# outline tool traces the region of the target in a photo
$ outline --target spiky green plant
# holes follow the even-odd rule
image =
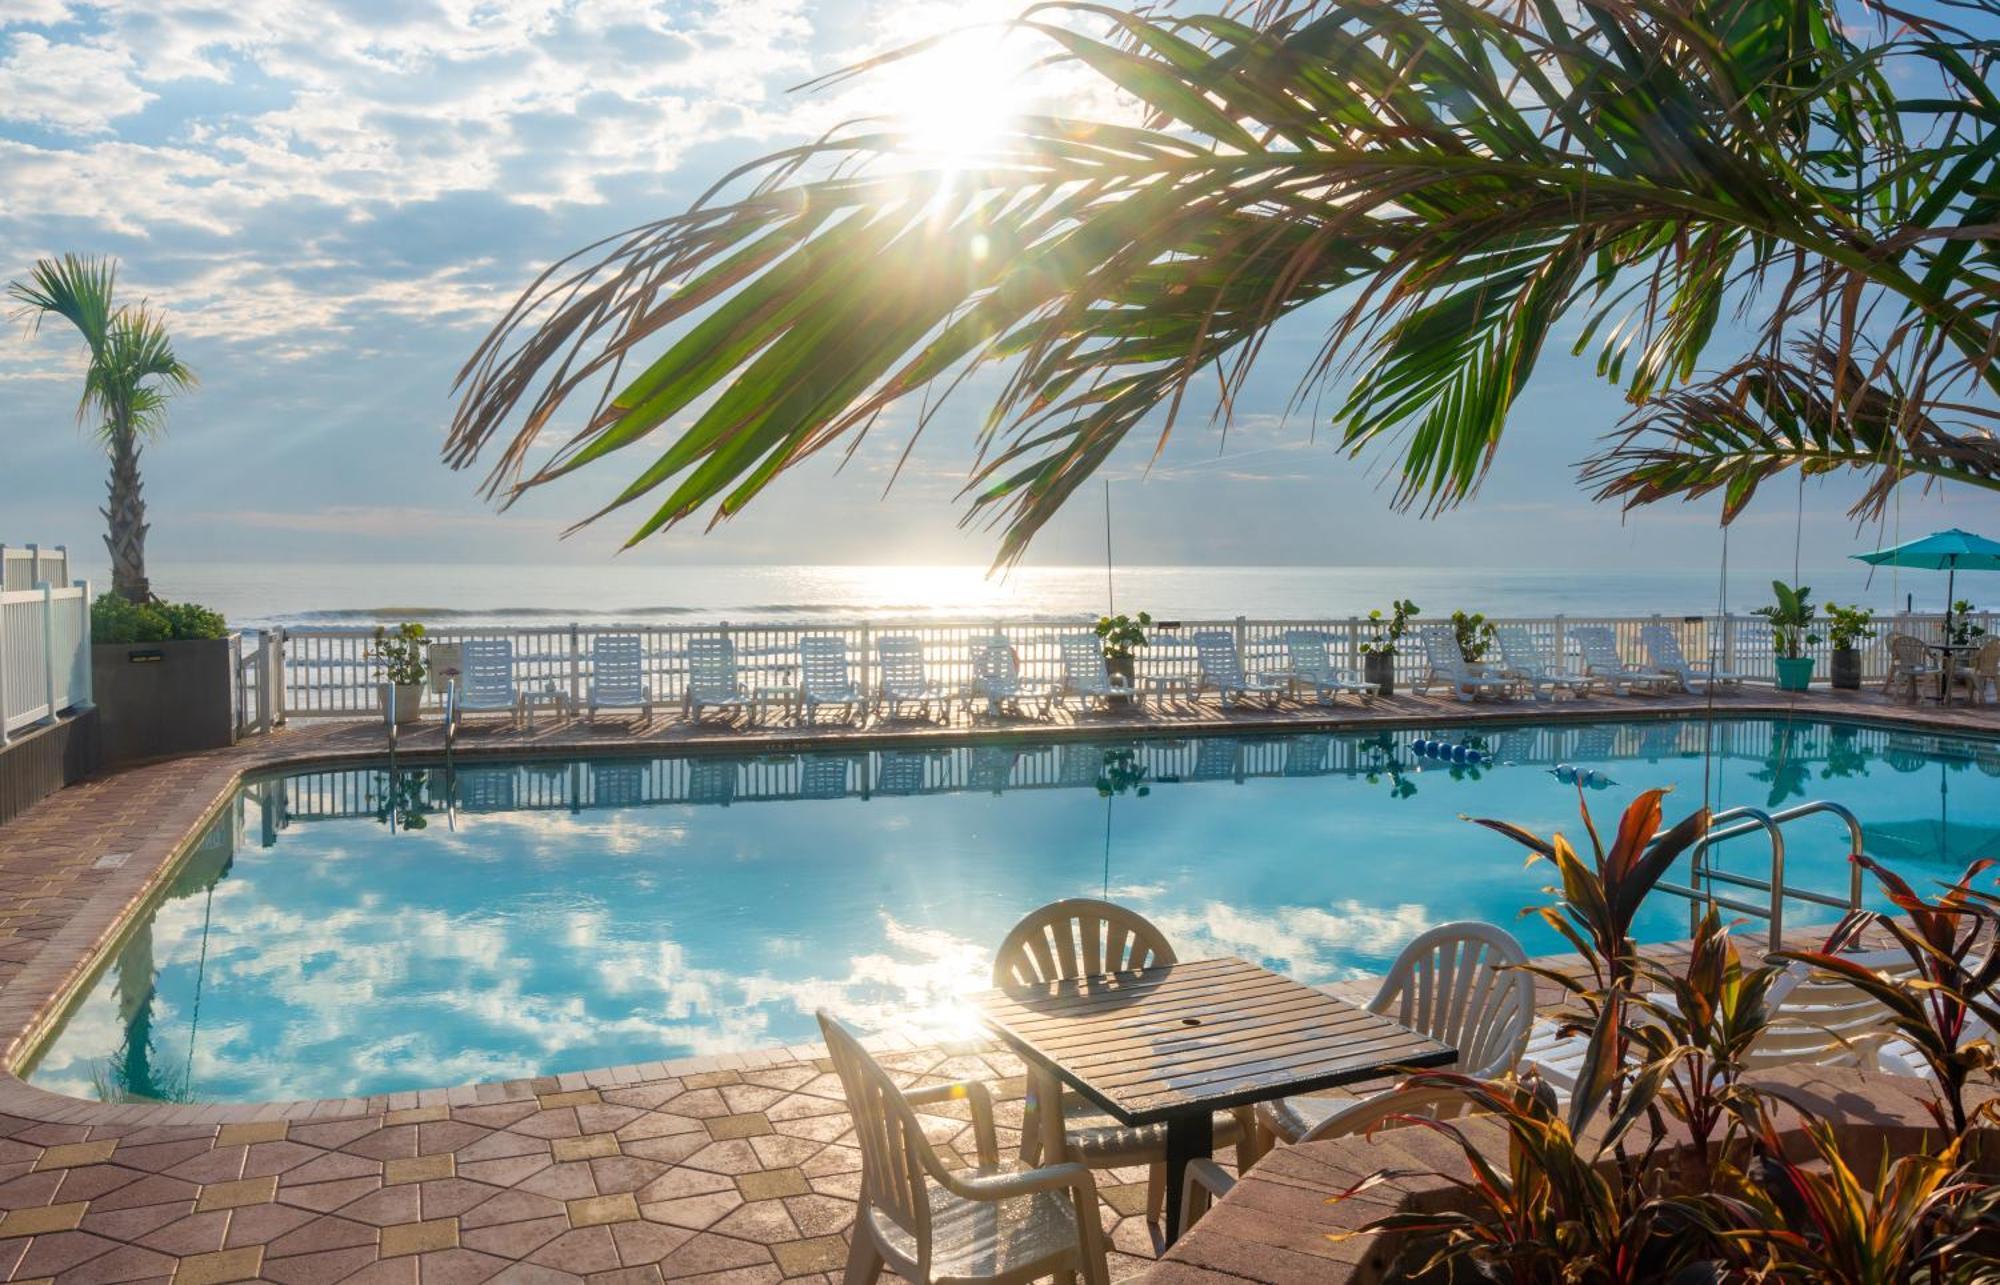
[[[585,249],[537,279],[468,361],[445,458],[465,468],[499,438],[486,486],[505,498],[588,467],[630,479],[604,511],[639,505],[632,542],[708,508],[720,521],[817,451],[854,441],[886,410],[917,398],[919,429],[972,367],[1006,372],[975,441],[968,516],[1003,523],[1002,559],[1018,558],[1035,532],[1135,429],[1171,433],[1190,393],[1218,396],[1222,419],[1250,381],[1273,325],[1317,301],[1321,346],[1299,394],[1330,393],[1332,437],[1349,451],[1400,442],[1399,503],[1433,509],[1473,494],[1547,348],[1569,338],[1634,404],[1619,437],[1585,469],[1600,495],[1632,504],[1722,490],[1730,517],[1776,472],[1861,469],[1869,481],[1857,511],[1876,514],[1911,475],[2000,488],[1992,193],[2000,176],[2000,99],[1986,81],[1995,42],[1951,24],[1989,22],[2000,0],[1850,14],[1831,0],[1269,0],[1203,14],[1064,3],[1030,9],[1016,25],[1141,109],[1137,123],[1027,114],[973,164],[932,170],[898,128],[869,121],[741,167],[683,211]],[[537,464],[530,450],[572,400],[585,404],[570,436]]]

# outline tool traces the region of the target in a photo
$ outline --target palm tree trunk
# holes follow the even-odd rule
[[[111,472],[108,488],[108,506],[100,511],[108,522],[105,540],[111,561],[113,592],[137,604],[153,600],[145,568],[144,543],[148,529],[138,463],[139,449],[134,432],[113,430],[110,435]]]

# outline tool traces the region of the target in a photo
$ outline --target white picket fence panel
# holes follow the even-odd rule
[[[1059,638],[1091,627],[1082,619],[1073,622],[984,620],[823,622],[744,625],[571,624],[515,627],[446,625],[426,629],[433,643],[460,643],[473,639],[508,639],[514,643],[516,681],[523,691],[556,690],[581,703],[589,688],[592,642],[601,635],[637,635],[656,705],[680,703],[686,690],[688,640],[725,635],[733,640],[744,686],[786,688],[797,682],[798,644],[805,635],[836,635],[845,640],[855,680],[871,693],[878,687],[875,641],[888,633],[920,637],[932,681],[953,686],[971,679],[970,641],[999,631],[1016,648],[1026,677],[1052,682],[1061,675]],[[259,704],[261,726],[290,717],[358,718],[381,714],[381,677],[371,656],[372,627],[283,628],[265,636],[262,647],[238,665],[244,709]],[[1557,655],[1571,654],[1570,631],[1582,626],[1610,626],[1628,660],[1644,661],[1639,631],[1656,622],[1671,627],[1688,659],[1698,664],[1713,657],[1722,668],[1768,682],[1776,678],[1770,626],[1754,615],[1668,617],[1495,617],[1495,625],[1526,625]],[[1337,662],[1360,668],[1359,646],[1375,633],[1366,619],[1236,619],[1157,623],[1135,661],[1139,676],[1195,676],[1198,666],[1192,635],[1202,629],[1231,631],[1250,670],[1278,668],[1283,660],[1283,634],[1294,629],[1324,634]],[[1902,631],[1933,640],[1942,635],[1942,615],[1902,614],[1877,618],[1881,635]],[[1395,656],[1396,680],[1405,686],[1421,678],[1427,669],[1419,642],[1407,637]],[[1886,673],[1887,651],[1878,639],[1863,650],[1863,681],[1879,682]],[[1813,649],[1822,682],[1830,669],[1830,644]],[[1988,612],[1970,618],[1988,631],[2000,631],[2000,616]]]
[[[27,592],[41,584],[66,585],[70,583],[69,560],[65,546],[11,545],[0,543],[0,592]]]
[[[52,719],[65,710],[87,707],[91,701],[90,596],[86,582],[66,587],[0,591],[0,745],[20,728]]]

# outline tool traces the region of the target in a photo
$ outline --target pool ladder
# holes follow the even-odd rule
[[[1863,853],[1862,827],[1850,809],[1827,799],[1800,804],[1774,813],[1748,806],[1732,807],[1712,816],[1708,831],[1690,848],[1690,881],[1685,885],[1661,881],[1656,888],[1690,900],[1690,935],[1708,906],[1768,920],[1770,949],[1781,949],[1784,926],[1784,902],[1789,899],[1850,911],[1859,909],[1862,901],[1862,870],[1852,859]],[[1786,843],[1784,826],[1799,819],[1820,814],[1831,815],[1845,824],[1849,835],[1850,885],[1845,898],[1785,884]],[[1710,861],[1712,849],[1724,842],[1761,831],[1770,842],[1770,872],[1767,879],[1716,868]],[[1764,893],[1768,900],[1760,902],[1716,891],[1718,883]]]

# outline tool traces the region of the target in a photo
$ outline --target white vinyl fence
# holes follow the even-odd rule
[[[875,641],[888,633],[919,636],[932,681],[952,686],[971,678],[970,641],[999,631],[1016,647],[1026,678],[1053,681],[1061,676],[1059,638],[1089,629],[1089,622],[926,620],[710,626],[661,625],[440,626],[427,634],[434,644],[498,637],[513,642],[516,680],[523,691],[555,690],[580,703],[589,690],[592,642],[603,635],[639,636],[655,704],[672,707],[686,691],[688,641],[694,637],[732,638],[745,688],[785,688],[797,683],[798,643],[807,635],[835,635],[845,640],[854,677],[870,693],[878,686]],[[246,709],[252,679],[276,701],[265,719],[370,717],[381,713],[380,676],[370,655],[373,628],[286,628],[269,634],[254,660],[246,653]],[[1644,661],[1639,632],[1655,622],[1672,628],[1690,661],[1716,660],[1722,668],[1769,682],[1776,677],[1770,627],[1760,616],[1496,618],[1494,625],[1527,625],[1554,655],[1571,655],[1570,632],[1582,626],[1610,626],[1629,661]],[[1198,668],[1192,634],[1203,629],[1225,629],[1237,639],[1247,670],[1274,670],[1283,664],[1283,634],[1296,629],[1325,635],[1336,662],[1360,668],[1359,646],[1374,635],[1366,619],[1238,619],[1158,622],[1136,658],[1139,676],[1194,676]],[[1879,633],[1905,632],[1936,640],[1944,627],[1941,615],[1878,616]],[[1396,653],[1397,683],[1411,684],[1427,672],[1419,639],[1407,637]],[[1886,672],[1887,652],[1878,639],[1863,651],[1864,681],[1879,682]],[[1816,677],[1824,682],[1830,668],[1830,645],[1819,645]],[[1978,613],[1969,619],[1990,631],[2000,630],[1995,613]]]
[[[5,744],[18,729],[56,717],[64,710],[88,706],[91,700],[90,593],[87,582],[65,583],[68,562],[65,550],[0,545],[0,744]]]

